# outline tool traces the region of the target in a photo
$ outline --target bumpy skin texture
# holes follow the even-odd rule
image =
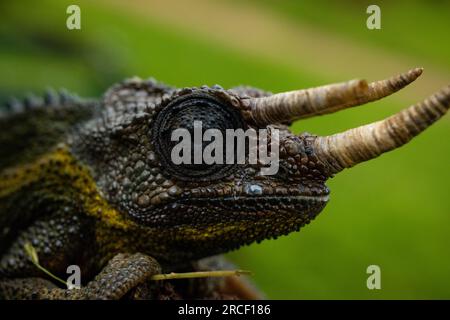
[[[237,165],[227,168],[219,177],[213,172],[198,179],[190,178],[190,168],[174,168],[164,160],[161,152],[170,145],[161,136],[166,128],[155,128],[159,115],[169,110],[175,101],[197,97],[211,99],[239,118],[231,120],[217,112],[193,109],[185,114],[173,114],[168,118],[176,120],[173,125],[186,123],[186,119],[200,119],[211,126],[258,128],[250,116],[245,99],[269,95],[259,89],[243,87],[225,90],[218,86],[210,87],[175,89],[150,80],[129,79],[112,87],[100,101],[80,99],[66,94],[48,94],[44,100],[29,99],[26,104],[28,110],[17,110],[23,105],[14,102],[12,109],[0,117],[0,123],[8,134],[1,137],[0,187],[0,298],[104,299],[129,297],[178,298],[194,297],[180,292],[193,292],[169,283],[156,287],[145,282],[152,274],[177,270],[193,271],[193,261],[232,250],[244,245],[287,234],[310,222],[326,206],[329,192],[324,182],[331,176],[330,171],[316,155],[313,146],[314,136],[307,134],[293,135],[284,124],[267,127],[280,129],[280,170],[273,176],[259,175],[261,165]],[[75,293],[55,287],[29,260],[24,251],[25,242],[31,242],[37,251],[41,264],[53,273],[65,277],[67,265],[78,264],[82,271],[83,288]],[[212,282],[215,289],[207,288],[195,296],[229,298],[216,282]],[[199,288],[202,280],[194,283]]]

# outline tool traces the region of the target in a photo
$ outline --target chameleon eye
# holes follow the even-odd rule
[[[196,93],[181,97],[171,102],[157,115],[152,132],[157,153],[164,165],[167,173],[178,179],[188,181],[208,181],[223,178],[236,166],[232,164],[224,164],[226,159],[221,163],[211,163],[202,159],[203,152],[208,145],[215,141],[214,137],[204,142],[203,135],[208,129],[219,130],[223,139],[221,143],[222,153],[225,157],[225,138],[227,129],[235,130],[244,127],[243,121],[239,112],[230,105],[210,95]],[[184,129],[183,132],[188,134],[187,149],[184,148],[182,154],[183,158],[182,162],[173,158],[172,152],[175,147],[180,148],[180,142],[187,142],[179,137],[174,139],[173,132],[178,129]]]

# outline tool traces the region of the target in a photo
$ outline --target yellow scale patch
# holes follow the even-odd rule
[[[132,227],[133,223],[123,218],[118,211],[111,207],[98,191],[96,184],[91,175],[88,169],[79,163],[70,152],[66,146],[58,146],[55,150],[38,158],[32,163],[9,168],[0,173],[0,199],[21,191],[21,189],[35,182],[41,183],[48,182],[61,185],[74,190],[82,203],[86,213],[103,221],[106,225],[122,229],[127,229]],[[70,181],[70,185],[66,184]]]

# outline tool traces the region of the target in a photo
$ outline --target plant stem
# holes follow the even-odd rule
[[[154,275],[149,279],[156,281],[174,279],[196,278],[215,277],[239,276],[242,275],[250,275],[251,273],[250,271],[242,270],[220,270],[218,271],[206,271],[194,272],[178,273],[160,274]]]

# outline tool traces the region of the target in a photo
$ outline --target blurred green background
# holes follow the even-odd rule
[[[335,114],[297,122],[293,127],[294,132],[308,131],[318,134],[328,134],[383,118],[425,97],[450,81],[450,1],[375,1],[381,8],[381,30],[368,30],[366,8],[374,1],[287,1],[263,0],[121,1],[117,0],[87,1],[1,1],[0,46],[0,101],[12,95],[21,96],[30,91],[40,93],[47,87],[64,87],[85,96],[98,96],[113,83],[130,76],[153,77],[170,84],[184,86],[220,84],[225,87],[246,84],[277,92],[356,78],[381,79],[417,66],[426,67],[422,77],[403,91],[385,100]],[[326,298],[387,299],[394,298],[407,299],[450,298],[450,167],[450,116],[447,116],[405,147],[340,174],[328,183],[333,195],[329,205],[310,226],[288,236],[242,248],[228,256],[241,267],[254,271],[253,279],[269,298],[305,299]],[[81,8],[81,30],[68,31],[66,27],[66,7],[77,3]],[[382,274],[382,290],[368,290],[366,268],[372,264],[380,265]]]

